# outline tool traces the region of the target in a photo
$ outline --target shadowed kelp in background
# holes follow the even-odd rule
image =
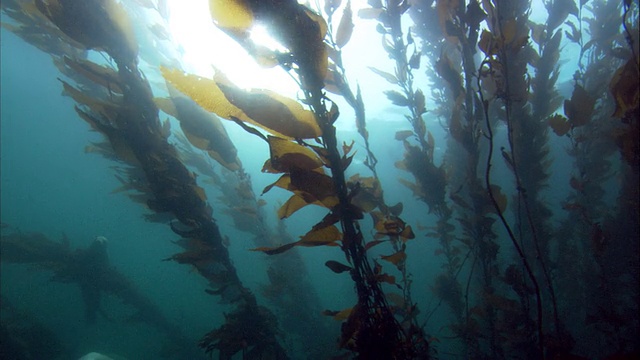
[[[490,359],[634,356],[638,351],[638,310],[638,36],[638,1],[555,0],[547,1],[326,1],[309,8],[294,1],[209,1],[212,20],[262,65],[283,68],[299,87],[297,100],[269,90],[241,88],[216,68],[213,79],[183,73],[176,58],[159,68],[143,68],[149,78],[163,77],[205,110],[158,82],[150,86],[136,60],[158,48],[138,46],[122,4],[160,11],[160,2],[83,1],[3,1],[3,12],[15,21],[2,26],[53,56],[66,95],[75,100],[79,116],[109,140],[86,148],[120,162],[114,169],[123,192],[152,211],[144,219],[170,225],[184,251],[168,258],[194,267],[209,283],[207,291],[233,308],[200,343],[205,351],[222,359],[272,357],[333,356],[336,350],[301,355],[306,347],[327,343],[308,339],[328,315],[342,322],[341,334],[327,335],[337,339],[343,358],[483,358]],[[292,251],[300,249],[321,258],[333,278],[350,276],[356,293],[354,307],[323,310],[310,286],[323,292],[314,269],[296,271],[308,263]],[[235,270],[250,267],[227,248],[246,235],[252,240],[253,250],[272,255],[266,268],[256,266],[269,283],[256,298]],[[278,187],[291,194],[275,212],[281,222],[273,226],[264,213],[268,197],[258,200],[251,181],[259,172],[278,175],[263,191],[270,197]],[[365,110],[373,107],[381,94],[394,106],[374,118],[405,119],[385,122],[389,130],[385,141],[372,141],[367,134],[380,124],[365,120]],[[360,58],[358,63],[348,61],[349,49],[368,31],[372,45],[381,46],[384,59]],[[242,150],[260,142],[270,153],[250,155],[268,158],[261,169],[242,167]],[[380,88],[366,86],[363,78],[353,92],[345,74],[357,74],[358,66],[387,82]],[[282,45],[274,50],[250,36],[258,24]],[[290,236],[281,220],[312,221],[299,239]],[[359,139],[337,139],[352,109]],[[393,162],[414,180],[382,181],[378,175],[396,171]],[[212,214],[228,214],[230,236],[223,236]],[[161,25],[145,27],[164,43],[171,39]],[[236,136],[220,121],[206,110],[245,129]],[[323,218],[304,217],[310,203],[326,212]],[[405,184],[417,201],[384,202],[406,193]],[[361,164],[373,173],[373,178],[354,173]],[[158,108],[178,121],[159,121]],[[434,257],[420,255],[435,241]],[[257,305],[263,295],[274,311]],[[95,54],[101,54],[111,66],[96,63]],[[328,255],[320,249],[302,249],[319,246],[338,251]],[[220,46],[215,57],[230,56]]]

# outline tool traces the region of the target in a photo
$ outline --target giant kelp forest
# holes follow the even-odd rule
[[[171,42],[165,1],[139,0],[3,0],[3,32],[10,32],[52,57],[63,96],[73,101],[77,126],[100,134],[102,140],[89,142],[85,151],[109,160],[109,171],[121,186],[101,189],[104,197],[124,194],[146,212],[134,220],[142,224],[158,223],[171,237],[175,252],[164,257],[159,267],[184,264],[203,280],[195,292],[206,293],[208,305],[201,312],[218,316],[195,341],[162,312],[161,300],[141,290],[134,279],[107,262],[103,237],[79,247],[33,228],[17,228],[3,218],[1,259],[5,267],[26,265],[52,275],[51,282],[78,285],[89,324],[104,316],[99,297],[111,296],[136,311],[131,319],[159,332],[166,358],[271,359],[627,359],[640,357],[639,90],[638,1],[572,0],[403,0],[335,0],[300,2],[289,0],[209,0],[210,20],[263,68],[280,68],[283,81],[294,80],[297,96],[287,96],[270,89],[243,89],[217,68],[211,78],[184,71],[180,52],[164,52]],[[2,286],[2,358],[68,358],[67,346],[11,297],[11,286]],[[356,63],[345,58],[365,30],[370,44],[386,56],[372,64],[364,53]],[[256,27],[263,27],[279,45],[277,49],[250,36]],[[375,126],[386,117],[400,118],[382,134]],[[245,160],[240,148],[268,149]],[[151,36],[165,47],[144,45],[140,39]],[[386,111],[374,114],[371,110],[384,97]],[[382,87],[365,87],[368,77],[383,81]],[[351,76],[361,68],[367,68],[367,79]],[[144,13],[154,13],[157,23],[145,23]],[[260,271],[262,285],[245,276]],[[331,289],[332,282],[345,281],[347,288]],[[257,177],[269,179],[266,187],[255,185]],[[262,166],[247,166],[258,156]],[[320,268],[308,260],[322,258]],[[229,56],[221,47],[215,57]],[[197,295],[181,292],[183,300]]]

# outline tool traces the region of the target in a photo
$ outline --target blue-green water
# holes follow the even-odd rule
[[[1,33],[1,212],[3,243],[1,268],[2,318],[2,359],[77,359],[93,350],[117,359],[184,359],[207,358],[198,345],[204,334],[223,325],[234,307],[205,292],[211,284],[190,265],[166,260],[182,250],[168,220],[153,223],[144,219],[154,211],[128,197],[134,190],[121,189],[124,164],[101,156],[95,146],[106,138],[79,118],[71,96],[63,96],[61,78],[70,81],[52,62],[52,57],[3,27]],[[542,295],[545,344],[548,358],[632,358],[638,354],[638,182],[638,137],[633,135],[638,125],[637,97],[623,120],[612,116],[616,100],[609,85],[616,70],[635,55],[627,49],[622,27],[616,25],[608,41],[598,37],[598,22],[607,6],[620,14],[612,18],[621,21],[623,9],[604,1],[592,1],[580,8],[585,42],[572,44],[565,33],[554,67],[560,80],[549,87],[564,99],[573,99],[572,76],[577,70],[595,105],[587,125],[575,125],[566,136],[556,136],[544,118],[528,118],[539,128],[518,134],[517,148],[537,130],[538,142],[516,154],[534,160],[538,150],[546,153],[535,163],[520,163],[521,188],[499,148],[513,155],[508,139],[509,124],[500,105],[492,107],[494,142],[491,183],[500,186],[507,203],[503,216],[531,265]],[[427,96],[423,120],[435,142],[432,163],[445,172],[443,200],[433,209],[424,192],[436,180],[432,173],[417,195],[398,180],[415,181],[413,175],[396,164],[406,158],[404,143],[393,138],[397,131],[413,129],[405,117],[411,114],[407,107],[392,105],[382,91],[401,91],[366,68],[375,66],[393,74],[394,64],[383,51],[375,24],[357,20],[353,39],[344,49],[346,71],[354,91],[356,82],[361,84],[371,148],[377,159],[377,171],[387,205],[403,202],[402,220],[412,227],[416,237],[406,242],[406,269],[410,282],[401,282],[403,272],[381,257],[395,252],[386,242],[367,251],[367,261],[381,263],[384,273],[395,276],[397,285],[381,282],[385,293],[399,294],[408,289],[419,312],[409,320],[420,326],[431,345],[431,357],[445,359],[482,358],[539,358],[535,288],[506,230],[487,199],[484,172],[488,148],[487,131],[477,102],[477,152],[468,152],[455,137],[451,117],[465,105],[453,102],[444,73],[433,70],[442,54],[449,54],[455,63],[458,45],[430,41],[416,26],[413,35],[423,49],[422,67],[414,70],[414,89],[420,88]],[[223,181],[224,185],[182,158],[206,194],[240,282],[276,317],[277,339],[291,359],[327,359],[340,353],[341,322],[321,313],[351,308],[358,302],[354,283],[347,273],[335,274],[324,265],[329,260],[348,263],[339,246],[295,247],[296,255],[279,261],[253,249],[264,245],[257,234],[242,228],[230,215],[238,212],[255,226],[275,231],[279,220],[285,222],[290,239],[276,237],[267,244],[273,247],[298,239],[327,214],[326,207],[308,206],[283,221],[274,215],[291,194],[279,188],[260,195],[279,176],[261,171],[270,147],[229,120],[223,122],[256,196],[266,204],[247,210],[228,192],[238,187],[240,175],[227,171],[199,150],[179,141],[182,129],[172,116],[170,144],[200,157]],[[96,322],[87,322],[81,281],[92,282],[92,273],[66,281],[51,281],[61,268],[47,261],[14,261],[8,240],[38,232],[55,243],[70,242],[61,263],[72,264],[74,251],[88,248],[97,236],[106,236],[110,269],[127,278],[125,289],[135,289],[135,302],[130,292],[102,290]],[[160,19],[143,1],[124,2],[130,16],[136,20],[136,37],[141,44],[140,66],[156,97],[168,96],[158,65],[171,66],[162,57],[170,53],[186,69],[202,70],[202,65],[189,60],[189,50],[152,37],[146,28]],[[341,115],[335,124],[339,143],[355,141],[356,155],[345,173],[372,176],[366,164],[367,149],[355,126],[353,109],[337,95],[327,94],[340,105]],[[366,242],[381,238],[367,213],[359,223]],[[526,207],[530,207],[544,250],[536,255]],[[435,10],[435,2],[417,1],[403,19],[406,28],[422,5]],[[630,19],[637,51],[638,2],[631,2]],[[536,1],[529,18],[544,24],[549,15]],[[160,321],[132,319],[143,303]],[[87,57],[98,64],[109,64],[109,55],[91,50]],[[288,280],[273,280],[271,267],[287,268]],[[305,298],[291,298],[286,281],[303,290]],[[621,55],[612,57],[598,42],[611,42]],[[257,81],[274,84],[273,76],[291,82],[283,72]],[[525,65],[531,83],[541,70]],[[561,104],[549,113],[569,116]],[[553,316],[553,294],[559,313],[559,327]],[[285,96],[301,99],[304,92],[295,89]],[[253,348],[249,340],[243,351],[235,353],[235,360]],[[350,46],[377,54],[349,53]],[[17,24],[3,11],[2,23]],[[580,68],[576,53],[586,47]],[[472,182],[479,179],[480,193],[474,193]],[[482,55],[478,49],[473,59],[479,67]],[[566,20],[579,23],[578,15],[572,13]],[[545,174],[539,182],[532,180],[540,170]],[[354,7],[366,8],[370,5],[354,1]],[[398,322],[407,307],[395,312]],[[494,105],[505,99],[498,96],[490,100]],[[302,308],[306,316],[290,316]],[[442,280],[454,273],[452,284]],[[475,88],[463,90],[477,97]],[[160,113],[160,120],[168,119],[170,114]],[[472,155],[480,160],[473,168]],[[495,256],[486,255],[494,245]]]

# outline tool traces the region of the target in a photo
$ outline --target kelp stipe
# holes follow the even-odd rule
[[[419,326],[417,318],[420,311],[418,305],[412,298],[412,275],[407,271],[406,262],[406,242],[415,238],[412,227],[404,222],[400,217],[404,207],[402,201],[390,207],[385,201],[383,188],[378,175],[377,165],[378,161],[371,148],[367,126],[364,102],[359,86],[355,96],[352,91],[345,74],[345,69],[342,63],[342,49],[348,42],[333,41],[333,30],[331,23],[337,2],[327,1],[324,10],[329,20],[328,38],[331,45],[329,52],[330,63],[328,77],[325,81],[325,89],[342,96],[353,109],[355,113],[355,122],[358,133],[362,137],[367,154],[363,163],[372,173],[373,177],[361,177],[358,173],[348,180],[348,187],[357,188],[358,192],[351,201],[355,205],[371,215],[376,232],[374,241],[366,245],[367,249],[384,242],[390,243],[393,251],[391,255],[382,255],[381,259],[394,264],[401,274],[401,281],[396,281],[394,276],[386,274],[379,274],[381,281],[397,286],[401,290],[402,295],[392,292],[385,294],[392,305],[395,315],[405,329],[409,329],[416,341],[424,336],[424,326]],[[335,35],[335,39],[345,39],[344,33],[352,31],[352,16],[351,3],[347,2]],[[363,11],[371,10],[376,11],[381,9],[371,8]],[[376,269],[381,269],[380,265],[376,262]],[[392,78],[389,74],[385,76],[388,80]],[[380,70],[371,69],[382,74]]]

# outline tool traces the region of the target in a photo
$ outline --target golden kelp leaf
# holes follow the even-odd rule
[[[326,266],[331,270],[336,273],[341,273],[352,270],[352,267],[348,266],[336,261],[330,260],[326,262],[325,263],[325,267]]]
[[[228,101],[214,80],[200,77],[195,75],[185,73],[176,69],[171,69],[161,66],[160,69],[165,80],[192,99],[207,111],[213,112],[222,117],[227,119],[233,116],[243,121],[249,122],[258,125],[238,108]]]
[[[159,98],[157,97],[153,99],[153,100],[156,105],[160,110],[169,115],[175,118],[179,117],[178,116],[177,111],[173,102],[170,98]]]
[[[233,117],[260,127],[279,137],[290,138],[315,138],[321,136],[321,132],[314,115],[311,111],[306,110],[296,101],[267,90],[261,90],[245,91],[236,87],[231,83],[220,73],[216,74],[214,80],[184,73],[176,69],[170,70],[161,66],[161,72],[165,79],[179,90],[191,98],[206,110],[216,113],[220,117],[227,119]]]
[[[279,219],[283,219],[288,217],[298,210],[305,206],[309,204],[304,198],[299,195],[295,194],[289,198],[286,203],[282,205],[278,211],[278,215]]]
[[[353,31],[354,25],[352,19],[353,14],[351,7],[351,3],[352,2],[348,1],[343,13],[343,15],[339,24],[336,35],[336,45],[341,48],[345,46],[351,38]]]
[[[548,119],[548,123],[556,135],[561,136],[565,135],[571,129],[571,125],[568,121],[568,119],[563,116],[559,114],[555,114]]]
[[[274,169],[283,172],[289,172],[293,169],[312,170],[320,167],[324,164],[313,151],[303,146],[288,140],[272,136],[268,136],[268,140],[270,149],[271,165]]]
[[[313,229],[301,237],[300,244],[302,246],[311,246],[326,245],[342,239],[342,234],[335,225],[331,225],[318,229]]]
[[[324,174],[313,171],[296,170],[291,172],[291,189],[297,190],[308,194],[322,203],[322,205],[330,209],[338,204],[338,198],[336,196],[332,178]]]
[[[404,250],[404,249],[392,254],[387,256],[383,255],[380,258],[391,263],[395,265],[397,265],[404,261],[406,258],[406,254]]]
[[[378,75],[382,77],[390,83],[394,85],[398,85],[398,81],[397,77],[389,73],[370,66],[368,68],[372,71]]]
[[[395,135],[395,139],[401,141],[405,140],[409,137],[414,135],[414,132],[411,130],[400,130],[402,131],[397,131]]]
[[[300,139],[315,138],[321,136],[321,131],[317,123],[313,112],[304,109],[301,104],[294,100],[283,96],[269,90],[256,89],[248,92],[236,87],[225,79],[216,75],[216,83],[229,101],[240,109],[251,119],[253,123],[278,136]]]
[[[498,53],[498,42],[492,33],[484,29],[481,35],[479,43],[478,41],[478,46],[485,55],[489,57]]]
[[[415,235],[410,225],[407,225],[402,231],[399,236],[406,240],[413,239],[415,238]]]
[[[310,231],[306,234],[298,241],[290,243],[277,247],[260,247],[249,250],[254,251],[261,251],[268,255],[272,255],[282,253],[296,246],[302,246],[309,247],[329,245],[334,245],[335,241],[341,240],[342,235],[336,226],[329,226],[321,229],[313,230]]]
[[[290,190],[291,189],[290,185],[291,181],[290,176],[287,174],[283,174],[277,181],[269,185],[264,188],[261,194],[262,195],[269,191],[272,187],[276,186],[286,190]]]
[[[380,200],[371,193],[361,188],[351,199],[351,204],[352,204],[364,212],[370,212],[379,206]]]
[[[252,26],[254,17],[251,10],[244,0],[209,0],[209,8],[211,17],[215,24],[220,28],[232,30],[237,33],[243,31],[247,31]]]
[[[531,37],[534,42],[538,45],[540,46],[543,40],[546,36],[546,26],[543,24],[538,24],[530,21],[529,24],[530,29],[531,27]]]
[[[328,29],[328,25],[322,16],[302,6],[307,19],[299,19],[291,23],[296,23],[300,27],[292,30],[296,32],[296,36],[289,36],[282,39],[285,46],[289,47],[298,59],[298,64],[306,71],[300,72],[302,89],[315,91],[317,87],[322,88],[329,68],[329,54],[324,42]],[[315,26],[307,22],[309,21],[315,22]],[[288,19],[284,21],[292,21]]]
[[[501,214],[506,210],[507,204],[507,196],[501,192],[501,187],[497,185],[491,185],[491,188],[493,196],[499,208]]]
[[[614,97],[616,108],[614,113],[612,116],[619,118],[624,118],[626,114],[638,107],[640,103],[640,90],[638,86],[638,67],[633,58],[630,58],[625,65],[620,67],[613,76],[609,86],[609,88]]]

